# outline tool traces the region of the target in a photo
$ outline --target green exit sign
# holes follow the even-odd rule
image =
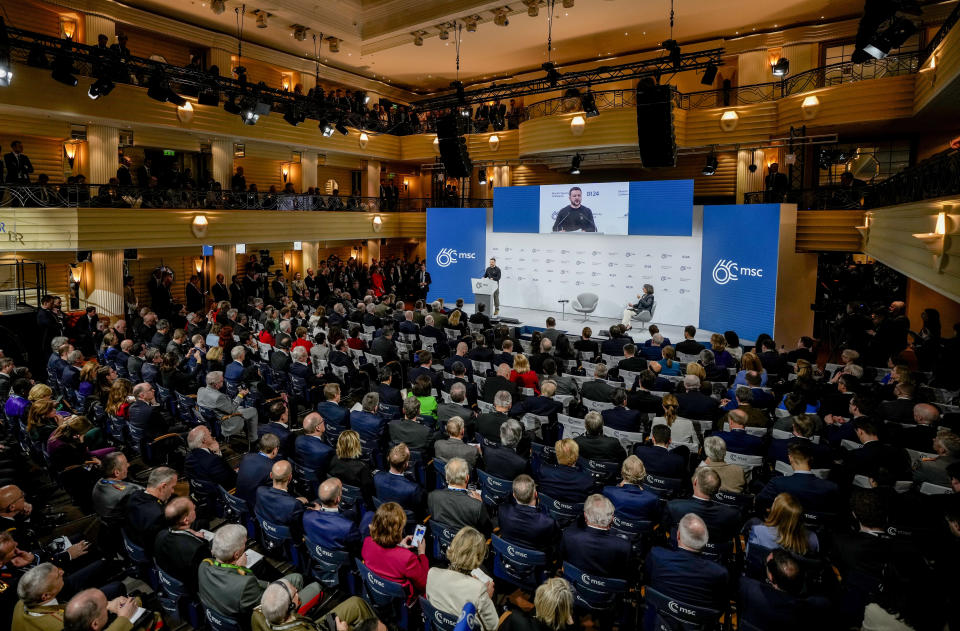
[[[175,156],[175,151],[173,150],[165,150],[167,149],[163,150],[163,155],[166,156]]]

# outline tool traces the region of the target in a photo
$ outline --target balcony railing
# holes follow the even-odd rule
[[[375,197],[294,194],[260,192],[240,192],[216,190],[204,191],[155,188],[116,187],[111,185],[17,186],[6,185],[3,189],[0,207],[55,207],[100,208],[205,209],[299,211],[412,212],[422,212],[428,207],[491,207],[492,199],[441,199],[401,197],[395,200],[382,199]]]

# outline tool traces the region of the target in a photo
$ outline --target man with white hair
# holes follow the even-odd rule
[[[668,502],[664,514],[664,530],[671,531],[687,513],[694,513],[704,520],[710,529],[711,543],[728,543],[739,533],[741,522],[739,511],[733,507],[715,502],[714,498],[721,485],[720,474],[708,467],[703,467],[696,470],[692,478],[693,497],[686,499],[675,499]]]
[[[203,605],[222,615],[238,621],[248,618],[260,601],[268,583],[257,578],[247,566],[247,557],[245,549],[247,538],[246,528],[238,524],[227,524],[218,529],[211,543],[213,558],[202,561],[198,574],[199,596]],[[315,583],[303,588],[303,576],[293,572],[283,577],[294,587],[301,591],[300,596],[305,607],[319,598],[319,588]]]
[[[540,386],[540,394],[526,397],[514,404],[510,411],[511,416],[521,418],[526,414],[530,414],[547,417],[549,423],[555,425],[559,414],[563,413],[563,404],[554,398],[557,387],[556,381],[546,380]]]
[[[744,470],[738,465],[724,462],[727,451],[725,441],[720,436],[712,435],[704,439],[703,447],[706,458],[698,467],[708,467],[719,475],[721,483],[720,489],[728,492],[741,493],[745,485]]]
[[[604,422],[602,415],[596,411],[590,411],[584,416],[585,433],[574,439],[579,448],[579,456],[583,459],[622,463],[626,456],[625,450],[617,438],[610,436],[605,436],[603,432]]]
[[[435,339],[436,341],[433,351],[439,357],[445,357],[449,352],[449,347],[445,331],[437,322],[437,318],[441,317],[436,311],[432,315],[425,316],[424,325],[420,331],[421,338],[426,337]],[[442,316],[445,322],[447,316]]]
[[[924,402],[914,405],[912,419],[915,425],[905,427],[900,425],[887,424],[886,429],[888,433],[890,443],[902,447],[929,454],[932,447],[933,441],[937,434],[940,417],[940,410],[935,406]]]
[[[677,530],[677,549],[655,546],[648,555],[645,565],[648,585],[670,598],[674,598],[685,603],[723,610],[729,605],[729,582],[727,569],[722,565],[703,558],[700,553],[709,541],[710,535],[704,521],[697,514],[689,513],[681,517]],[[659,612],[650,606],[647,611],[648,621],[657,615],[670,615],[666,612]]]
[[[465,423],[463,418],[459,416],[453,416],[447,420],[445,427],[447,438],[437,440],[433,445],[435,457],[448,461],[452,458],[459,457],[467,461],[471,468],[475,467],[480,453],[479,446],[469,445],[464,441],[465,429]]]
[[[198,425],[188,432],[187,444],[190,451],[185,460],[185,471],[188,478],[206,481],[220,486],[227,490],[234,488],[236,484],[236,472],[224,459],[218,442],[205,425]]]
[[[594,379],[583,383],[581,386],[581,397],[591,401],[608,403],[612,402],[616,387],[606,382],[608,371],[606,364],[596,364]]]
[[[490,475],[505,480],[513,480],[517,475],[530,472],[530,465],[528,456],[529,440],[525,435],[523,427],[516,419],[508,419],[499,427],[499,444],[484,443],[482,450],[484,465],[484,471]]]
[[[202,408],[207,408],[225,416],[220,422],[224,436],[229,437],[238,433],[245,428],[248,442],[252,442],[257,435],[258,415],[256,408],[239,406],[249,391],[245,389],[241,389],[233,401],[223,392],[224,376],[222,371],[211,371],[206,376],[205,382],[206,386],[199,389],[197,395],[197,405]]]
[[[439,404],[437,408],[437,421],[441,425],[451,418],[457,416],[464,420],[468,425],[469,432],[472,436],[474,430],[473,411],[469,406],[467,385],[460,381],[455,381],[450,387],[449,391],[450,397],[450,401],[444,401]]]
[[[411,335],[417,335],[419,331],[419,327],[414,321],[414,312],[410,310],[406,310],[404,313],[404,320],[399,324],[398,329],[400,333]]]
[[[357,523],[339,510],[342,499],[342,484],[338,478],[332,476],[319,485],[315,510],[305,511],[303,518],[303,529],[308,545],[321,547],[327,550],[334,551],[344,550],[359,555],[362,539]]]
[[[614,514],[614,506],[609,499],[600,494],[591,494],[585,501],[583,511],[585,527],[581,528],[574,524],[564,530],[560,550],[560,559],[568,562],[582,572],[611,578],[626,579],[631,571],[631,544],[626,540],[614,534],[610,529]]]
[[[676,397],[679,404],[678,413],[679,417],[700,420],[715,420],[720,413],[719,402],[700,390],[700,379],[695,375],[685,375],[683,382],[684,392],[677,392]]]
[[[499,442],[500,434],[500,427],[509,418],[508,414],[512,406],[512,398],[509,392],[505,391],[499,391],[494,398],[494,403],[495,411],[481,414],[478,416],[476,422],[477,432],[492,442]]]
[[[447,484],[446,488],[434,490],[428,495],[428,508],[433,520],[457,530],[465,526],[471,526],[487,536],[492,532],[492,522],[479,493],[467,490],[467,485],[470,475],[470,468],[466,461],[461,458],[453,458],[446,463],[444,471]]]
[[[260,606],[255,609],[252,615],[251,625],[252,631],[273,631],[280,629],[287,631],[317,631],[321,629],[332,631],[353,628],[366,620],[376,619],[376,615],[367,603],[359,596],[351,596],[329,612],[322,621],[316,621],[300,614],[304,604],[300,593],[296,586],[286,579],[281,579],[267,585],[260,602]],[[377,630],[387,628],[380,623]]]

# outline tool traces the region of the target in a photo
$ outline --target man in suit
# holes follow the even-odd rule
[[[507,500],[499,507],[498,522],[500,527],[499,536],[508,542],[550,554],[556,549],[561,532],[555,520],[544,510],[537,508],[538,498],[534,481],[529,475],[521,474],[514,478],[512,486],[512,495],[513,501]]]
[[[513,365],[513,356],[512,352],[514,347],[514,342],[510,339],[504,339],[501,344],[501,351],[499,354],[495,354],[492,363],[495,368],[502,364],[507,364],[511,369]]]
[[[614,393],[617,389],[605,381],[607,374],[607,367],[603,364],[597,364],[593,380],[583,383],[581,387],[581,395],[583,399],[599,402],[612,402]]]
[[[264,434],[260,439],[258,452],[245,454],[241,460],[238,468],[236,484],[236,495],[246,501],[251,510],[255,507],[257,499],[257,489],[262,486],[267,486],[271,484],[270,473],[279,451],[279,440],[275,434]]]
[[[487,403],[493,403],[496,394],[501,391],[507,392],[510,396],[511,402],[519,400],[519,394],[516,384],[509,380],[511,366],[504,362],[496,365],[496,374],[487,378],[484,383],[480,398]]]
[[[409,310],[404,311],[404,319],[400,323],[398,327],[399,332],[404,334],[416,336],[419,332],[420,327],[416,323],[414,320],[414,312]]]
[[[699,605],[722,611],[729,605],[729,579],[727,569],[722,565],[701,557],[700,553],[713,536],[703,519],[695,513],[684,514],[677,522],[677,549],[655,546],[648,555],[644,566],[648,584],[662,594],[686,603]],[[647,611],[648,622],[656,615],[656,610],[650,606]]]
[[[646,471],[654,475],[672,479],[684,479],[688,473],[686,460],[683,456],[669,449],[671,441],[671,428],[665,424],[652,426],[651,433],[652,445],[639,444],[634,449],[634,453],[645,465]]]
[[[216,281],[211,288],[211,292],[214,300],[217,303],[224,301],[230,301],[230,293],[225,281],[225,276],[221,273],[216,274]],[[242,304],[237,304],[236,307],[242,307]]]
[[[407,383],[411,384],[415,383],[417,378],[423,375],[427,376],[433,385],[438,391],[442,389],[442,376],[439,372],[432,369],[434,356],[432,352],[428,350],[420,350],[417,354],[417,358],[418,366],[410,368],[407,372]]]
[[[528,456],[528,445],[521,444],[524,440],[524,429],[516,419],[509,419],[499,427],[498,445],[483,444],[482,453],[484,464],[484,471],[493,476],[505,480],[510,480],[521,474],[530,471],[530,464]]]
[[[602,414],[603,424],[613,429],[630,432],[640,432],[644,430],[644,417],[638,410],[627,408],[627,392],[622,388],[616,388],[612,396],[612,400],[615,407],[611,409],[603,410]]]
[[[233,275],[231,281],[229,288],[229,301],[238,308],[242,308],[246,303],[247,296],[243,285],[240,281],[238,275]]]
[[[609,328],[609,338],[601,344],[601,350],[602,354],[616,356],[622,356],[624,345],[632,343],[632,339],[624,334],[626,328],[616,323]]]
[[[394,334],[394,329],[390,326],[384,326],[380,335],[373,339],[370,351],[371,354],[380,356],[385,364],[393,362],[399,362],[400,358],[393,340]]]
[[[745,425],[748,427],[755,427],[766,428],[769,424],[769,416],[762,410],[754,406],[754,393],[748,386],[737,386],[734,400],[725,399],[721,401],[722,409],[727,411],[736,409],[745,413]]]
[[[670,532],[687,513],[694,513],[703,519],[709,529],[710,543],[721,543],[730,541],[738,534],[741,524],[739,512],[736,508],[716,503],[713,499],[720,487],[721,481],[718,473],[707,467],[698,468],[692,479],[693,495],[691,499],[675,499],[667,503],[664,515],[664,530]]]
[[[472,362],[467,358],[468,346],[465,342],[458,342],[455,354],[444,361],[444,368],[446,372],[454,373],[454,367],[456,363],[461,363],[465,369],[467,381],[472,383],[473,379],[473,371]]]
[[[144,489],[140,485],[127,481],[129,466],[126,456],[120,451],[116,451],[101,457],[101,468],[103,476],[94,487],[92,493],[92,504],[95,511],[105,525],[115,534],[123,519],[126,499],[131,493]]]
[[[500,438],[500,426],[507,421],[512,404],[511,397],[509,393],[505,391],[499,391],[494,398],[494,403],[495,411],[481,414],[477,417],[476,423],[477,431],[481,435],[492,442],[499,442]]]
[[[167,432],[168,428],[168,423],[163,414],[159,405],[156,400],[154,387],[148,383],[139,383],[133,389],[132,394],[135,400],[128,409],[128,423],[142,433],[145,441],[149,442]]]
[[[476,332],[473,337],[474,346],[468,353],[467,357],[472,361],[483,362],[493,364],[495,357],[494,349],[489,348],[486,344],[486,338],[482,332]],[[473,316],[484,315],[480,313]],[[482,304],[478,307],[485,307]],[[489,328],[489,324],[488,326],[484,328]]]
[[[447,484],[446,488],[432,491],[428,497],[428,507],[433,520],[457,530],[465,526],[471,526],[488,537],[492,531],[492,523],[490,517],[479,493],[466,490],[469,476],[469,466],[466,461],[460,458],[453,458],[447,462],[444,471]]]
[[[189,452],[185,460],[185,471],[189,479],[197,479],[216,484],[227,490],[233,489],[236,485],[237,473],[222,456],[220,445],[207,426],[199,425],[191,429],[187,437]]]
[[[361,402],[362,409],[350,413],[350,429],[355,430],[363,441],[372,445],[379,445],[387,429],[387,421],[378,415],[379,397],[378,393],[366,393]]]
[[[941,486],[951,486],[951,476],[947,469],[955,463],[960,462],[960,436],[950,431],[940,431],[932,442],[936,457],[932,459],[925,458],[918,462],[913,472],[913,480],[919,484],[926,482]]]
[[[451,458],[461,458],[467,461],[471,468],[476,467],[480,452],[478,447],[464,442],[465,424],[463,418],[456,415],[447,420],[445,427],[448,438],[438,440],[433,444],[434,456],[448,462]]]
[[[136,490],[127,497],[123,525],[124,531],[131,541],[151,553],[158,532],[165,527],[164,506],[174,492],[178,480],[177,472],[172,468],[160,466],[151,471],[145,490]]]
[[[683,382],[684,391],[675,394],[679,404],[678,413],[680,417],[701,420],[714,420],[719,414],[719,403],[714,399],[700,390],[700,379],[695,375],[685,375]]]
[[[389,471],[378,471],[374,476],[374,482],[376,490],[376,497],[383,502],[395,502],[405,509],[414,513],[418,518],[424,516],[425,501],[426,497],[423,487],[415,481],[406,476],[410,458],[410,451],[406,444],[401,442],[393,447],[390,451],[387,460],[389,467]]]
[[[420,299],[426,300],[429,292],[429,288],[432,281],[430,273],[426,271],[426,263],[421,263],[420,269],[416,274],[417,287],[419,288]]]
[[[449,346],[445,332],[439,324],[436,324],[437,318],[441,316],[438,312],[434,312],[434,315],[426,315],[424,325],[420,331],[421,338],[426,337],[435,339],[436,343],[432,352],[439,358],[445,357],[449,352]],[[445,322],[446,316],[442,316]]]
[[[258,427],[258,438],[267,433],[275,434],[280,442],[279,458],[289,458],[294,453],[294,442],[296,437],[291,431],[289,424],[289,411],[287,406],[282,400],[273,402],[269,407],[267,411],[269,422]]]
[[[6,153],[3,158],[6,175],[6,181],[8,184],[23,185],[28,185],[30,182],[30,175],[34,170],[33,166],[28,156],[23,153],[23,143],[19,140],[15,140],[11,142],[11,152]]]
[[[556,328],[556,320],[551,316],[546,319],[545,323],[546,327],[542,334],[543,338],[550,340],[551,346],[556,344],[557,338],[563,333]]]
[[[646,470],[642,461],[636,455],[631,455],[624,460],[621,469],[621,481],[617,486],[605,486],[601,493],[612,502],[617,516],[632,521],[648,521],[655,524],[660,518],[660,502],[657,494],[643,488],[642,485],[646,477]]]
[[[334,449],[324,441],[325,421],[319,413],[311,412],[305,416],[302,423],[303,431],[301,435],[296,437],[294,448],[295,458],[298,464],[316,473],[316,479],[308,481],[312,483],[324,477],[335,454]]]
[[[886,429],[890,442],[895,445],[924,453],[932,453],[933,447],[933,441],[938,432],[938,425],[940,417],[940,410],[933,405],[924,403],[915,404],[913,411],[913,426],[905,427],[888,423]]]
[[[289,527],[294,541],[299,541],[302,536],[302,519],[307,498],[297,496],[288,490],[293,474],[292,464],[286,460],[278,460],[273,463],[270,473],[271,486],[259,486],[256,490],[256,500],[255,513],[258,520]]]
[[[553,348],[553,343],[547,338],[545,338],[541,341],[540,352],[532,355],[529,357],[530,369],[539,374],[543,374],[543,365],[546,360],[552,360],[553,356],[552,352]]]
[[[533,414],[539,416],[543,416],[548,418],[549,423],[553,424],[557,423],[557,415],[563,412],[563,404],[553,398],[556,390],[556,383],[552,381],[544,381],[541,385],[540,395],[525,398],[513,405],[510,411],[510,415],[521,418],[526,414]]]
[[[276,340],[276,344],[270,356],[270,364],[274,371],[280,373],[286,373],[289,369],[292,359],[290,352],[292,341],[290,335],[283,333],[279,333]]]
[[[790,445],[799,442],[805,443],[810,447],[812,458],[811,464],[813,468],[829,468],[832,464],[832,452],[828,446],[812,442],[816,432],[816,426],[814,420],[808,415],[802,414],[793,417],[792,430],[793,437],[786,439],[775,439],[771,441],[768,453],[769,459],[789,463],[788,450]]]
[[[303,527],[305,536],[310,545],[317,545],[328,550],[339,551],[343,550],[353,553],[359,553],[362,538],[357,524],[351,519],[340,512],[339,507],[342,497],[342,484],[339,479],[334,477],[326,480],[320,484],[318,495],[319,506],[317,510],[305,511],[303,519]]]
[[[258,436],[258,414],[255,407],[240,407],[240,404],[249,391],[245,389],[239,390],[236,398],[232,400],[222,392],[224,381],[224,373],[220,371],[212,371],[206,374],[205,380],[206,386],[199,389],[197,393],[197,406],[213,410],[222,415],[231,415],[220,421],[224,436],[229,437],[245,429],[248,442],[252,442],[254,436]]]
[[[391,421],[388,426],[390,443],[405,443],[408,448],[419,451],[426,456],[432,445],[434,438],[430,428],[418,421],[421,407],[420,402],[416,397],[409,397],[403,401],[403,418]]]
[[[820,596],[804,597],[799,596],[804,587],[804,571],[799,562],[786,550],[779,548],[769,552],[766,561],[766,583],[749,577],[741,577],[738,604],[738,618],[748,622],[754,627],[760,629],[807,629],[818,628],[827,622],[830,611],[829,601]]]
[[[627,401],[627,407],[640,413],[655,416],[661,416],[663,412],[661,398],[652,394],[651,391],[656,389],[657,375],[651,370],[648,369],[641,372],[638,378],[638,388],[629,394]]]
[[[744,410],[736,409],[726,413],[726,420],[729,426],[728,430],[713,433],[724,441],[728,452],[743,455],[762,455],[764,451],[764,437],[747,434],[745,427],[748,420],[748,415]]]
[[[464,400],[457,403],[475,405],[477,400],[477,387],[475,383],[470,383],[467,379],[466,369],[463,363],[458,361],[453,363],[452,367],[453,379],[443,379],[442,390],[452,394],[454,386],[458,384],[464,386]]]
[[[212,556],[209,544],[200,532],[192,529],[197,517],[194,503],[188,497],[176,497],[166,505],[163,513],[168,527],[158,532],[154,545],[154,560],[163,571],[184,584],[188,593],[196,593],[198,588],[197,575],[199,567],[203,560]]]
[[[591,474],[578,468],[579,446],[573,439],[565,438],[555,442],[556,457],[557,465],[543,463],[538,471],[533,471],[539,478],[540,488],[543,494],[555,500],[572,503],[582,503],[594,488],[595,482]]]
[[[771,377],[776,377],[784,374],[786,365],[784,358],[777,350],[775,341],[771,339],[765,339],[761,344],[761,351],[758,355],[763,367]]]
[[[848,450],[845,454],[845,466],[849,475],[859,474],[873,477],[880,468],[886,469],[893,480],[912,480],[910,458],[904,449],[882,443],[878,437],[879,431],[877,422],[865,415],[852,421],[857,438],[862,445],[859,449]]]
[[[618,439],[603,434],[604,420],[600,413],[596,411],[590,411],[585,415],[584,422],[586,433],[574,439],[579,448],[579,456],[583,459],[622,463],[626,456],[626,452]]]
[[[322,417],[327,428],[324,436],[332,446],[341,432],[350,428],[349,419],[350,410],[340,407],[341,392],[339,384],[331,382],[324,385],[323,394],[325,400],[317,405],[317,411]]]
[[[594,493],[585,499],[583,512],[585,527],[581,528],[575,525],[564,530],[560,547],[560,558],[584,573],[618,579],[627,579],[633,566],[630,562],[631,558],[631,545],[628,541],[613,534],[610,530],[615,510],[611,501],[602,495]]]
[[[647,360],[642,357],[637,357],[637,349],[636,345],[632,343],[628,343],[623,346],[623,352],[624,358],[618,362],[617,371],[622,370],[638,373],[647,368]],[[632,388],[633,383],[626,383],[625,385],[628,389]]]
[[[555,394],[560,395],[576,397],[579,393],[578,387],[576,381],[568,375],[562,375],[558,374],[557,362],[550,357],[543,362],[541,377],[541,384],[547,381],[553,381],[556,385],[556,390]]]
[[[475,425],[473,419],[473,411],[468,405],[468,389],[466,383],[459,381],[452,384],[449,392],[451,400],[442,402],[438,405],[437,412],[438,423],[442,424],[451,418],[455,416],[462,418],[467,425],[467,432],[471,437],[475,432]]]
[[[794,473],[790,475],[773,477],[756,497],[757,509],[762,510],[771,505],[778,494],[786,492],[794,496],[808,513],[835,513],[840,509],[838,485],[828,480],[821,479],[812,473],[810,465],[813,453],[810,443],[801,442],[789,445],[788,450],[788,458]]]
[[[894,394],[897,398],[895,400],[882,402],[877,407],[876,415],[878,419],[900,423],[908,424],[914,422],[914,392],[915,388],[913,384],[898,382],[894,387]]]

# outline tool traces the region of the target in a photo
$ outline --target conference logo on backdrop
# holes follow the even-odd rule
[[[431,276],[428,300],[440,298],[451,301],[461,298],[469,299],[473,296],[469,278],[482,276],[485,267],[483,258],[486,253],[486,209],[459,208],[455,209],[434,208],[427,211],[427,270]],[[504,248],[504,252],[510,252],[511,248]]]
[[[450,248],[445,248],[440,250],[437,255],[436,260],[438,266],[445,268],[457,263],[458,260],[475,260],[478,258],[476,252],[458,252],[457,250]]]
[[[712,274],[712,278],[715,283],[719,285],[726,285],[727,283],[739,280],[740,276],[763,278],[763,269],[740,266],[735,261],[723,259],[719,259],[713,269]]]

